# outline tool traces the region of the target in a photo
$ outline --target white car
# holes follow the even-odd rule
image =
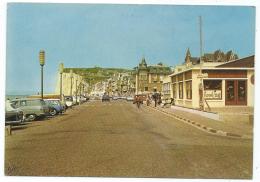
[[[127,99],[125,100],[129,101],[133,101],[135,99],[131,96],[129,96],[125,98]]]
[[[67,107],[71,107],[73,104],[73,98],[70,96],[65,96],[64,99],[65,99],[65,103]]]

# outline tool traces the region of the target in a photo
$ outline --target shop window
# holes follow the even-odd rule
[[[204,89],[207,90],[221,90],[222,86],[222,80],[204,80]]]
[[[179,85],[179,99],[183,99],[183,82],[180,82]]]
[[[204,80],[204,98],[209,100],[213,100],[215,99],[219,100],[222,99],[222,80]]]
[[[186,84],[186,98],[188,99],[192,99],[192,81],[187,81]]]

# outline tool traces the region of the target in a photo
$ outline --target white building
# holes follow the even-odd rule
[[[174,73],[170,75],[171,79],[171,97],[175,99],[175,104],[179,106],[187,107],[192,108],[200,108],[202,101],[205,108],[209,107],[211,108],[231,106],[243,106],[254,107],[254,56],[250,56],[241,59],[237,59],[226,62],[206,62],[201,64],[191,65],[190,63],[178,70],[176,69]],[[203,89],[199,89],[202,82],[203,84]],[[202,79],[200,73],[204,74],[203,75]]]

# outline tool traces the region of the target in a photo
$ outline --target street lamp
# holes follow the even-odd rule
[[[64,64],[62,63],[61,62],[59,66],[60,80],[60,101],[63,102],[62,91],[62,76],[64,68]]]
[[[45,51],[44,50],[40,50],[39,55],[39,60],[41,68],[41,99],[43,99],[43,67],[45,63]]]
[[[73,70],[71,68],[70,73],[71,84],[70,93],[71,98],[72,96],[72,84],[73,74]]]

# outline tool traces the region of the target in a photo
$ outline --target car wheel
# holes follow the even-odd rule
[[[57,113],[56,109],[53,109],[49,112],[51,116],[55,116]]]
[[[26,118],[30,121],[34,121],[36,119],[36,115],[34,114],[29,114],[29,116],[28,114]]]

